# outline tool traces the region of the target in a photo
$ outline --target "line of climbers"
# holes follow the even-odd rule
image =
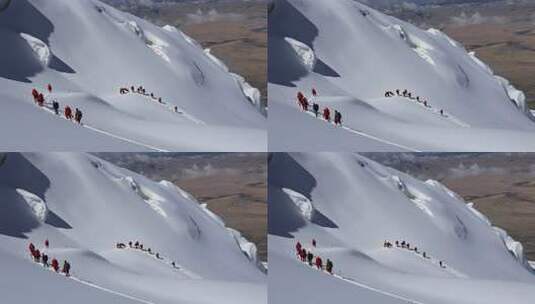
[[[159,252],[155,252],[150,248],[144,249],[144,245],[138,241],[132,242],[134,241],[129,241],[128,243],[128,247],[132,249],[142,250],[140,251],[146,252],[151,255],[154,255],[157,259],[162,260],[164,259],[160,256]],[[127,245],[124,243],[120,242],[116,244],[116,248],[119,249],[126,249]],[[171,264],[174,268],[178,268],[174,260],[173,262],[172,260]]]
[[[296,256],[303,262],[307,262],[309,266],[315,266],[319,270],[326,270],[328,273],[333,274],[333,266],[334,268],[333,262],[328,258],[326,262],[324,267],[322,258],[319,256],[315,256],[310,249],[307,251],[298,240],[295,247],[296,251]],[[316,249],[316,240],[312,239],[312,246]]]
[[[60,115],[59,111],[60,107],[59,103],[56,99],[52,100],[52,104],[47,104],[44,95],[36,89],[32,89],[32,94],[34,101],[39,107],[43,107],[46,105],[51,105],[54,111],[55,115]],[[75,120],[79,124],[81,124],[83,114],[81,110],[76,107],[74,115],[73,117],[73,112],[71,107],[68,104],[64,109],[64,115],[66,119],[71,120]],[[48,84],[47,89],[49,93],[52,93],[52,88],[51,84]]]
[[[149,94],[146,93],[146,89],[142,86],[137,87],[137,89],[133,86],[129,87],[131,88],[124,87],[120,88],[119,92],[120,92],[121,95],[125,95],[131,93],[135,93],[140,94],[146,96],[150,96],[151,99],[161,104],[165,104],[167,103],[163,102],[162,97],[156,97],[152,92]],[[176,113],[180,112],[178,110],[178,106],[174,106],[172,110]]]
[[[411,247],[410,243],[405,241],[395,241],[394,243],[385,240],[384,245],[385,248],[393,248],[395,243],[395,247],[403,249],[407,249],[407,250],[415,252],[416,254],[420,254],[419,250],[418,252],[418,247]],[[431,259],[431,257],[424,251],[421,252],[422,257],[427,259]],[[439,264],[441,268],[446,268],[444,262],[440,260]]]
[[[60,271],[59,262],[56,258],[52,258],[50,265],[49,262],[49,256],[45,253],[36,248],[34,244],[30,242],[29,247],[30,254],[33,259],[35,263],[42,263],[45,268],[51,267],[56,273]],[[69,262],[65,260],[62,267],[61,272],[65,274],[66,276],[70,276],[70,272],[71,266]],[[49,241],[45,239],[45,248],[48,249],[49,247]]]
[[[307,112],[309,111],[310,103],[307,97],[303,93],[299,91],[297,94],[297,99],[298,105],[303,111]],[[334,121],[335,125],[342,125],[342,113],[336,110],[334,112]],[[322,112],[323,119],[329,122],[331,121],[331,110],[327,107],[325,107]],[[319,115],[320,110],[320,106],[317,102],[312,102],[312,111],[317,119]],[[318,94],[315,88],[312,88],[312,95],[314,99],[318,96]]]
[[[413,94],[406,89],[405,88],[402,92],[400,89],[396,89],[395,92],[391,91],[386,91],[385,93],[385,97],[389,98],[390,97],[399,96],[407,98],[411,100],[415,100],[419,103],[421,103],[427,108],[432,108],[431,104],[430,106],[428,102],[428,101],[424,99],[419,96],[413,97]],[[443,116],[444,116],[444,110],[442,109],[438,112]]]

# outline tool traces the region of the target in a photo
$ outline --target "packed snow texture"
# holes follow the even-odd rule
[[[35,194],[29,192],[22,189],[16,189],[17,193],[22,196],[22,197],[34,214],[39,221],[44,222],[46,218],[47,212],[47,208],[45,202]]]
[[[32,49],[35,54],[37,58],[43,65],[44,66],[48,66],[50,59],[51,56],[50,51],[47,45],[42,41],[30,35],[24,33],[20,33],[21,37],[25,40]]]
[[[47,151],[51,150],[90,151],[265,151],[267,147],[266,117],[256,104],[259,97],[254,89],[215,62],[219,60],[201,48],[195,41],[173,26],[158,27],[132,15],[121,12],[97,0],[59,0],[55,1],[17,0],[0,13],[0,106],[0,137],[4,139],[0,145],[3,151]],[[84,126],[80,126],[53,114],[51,100],[58,100],[61,111],[66,105],[82,109]],[[34,104],[31,92],[34,87],[45,95],[45,106],[41,108]],[[146,88],[146,94],[130,92],[120,95],[120,88],[131,90],[131,86]],[[52,85],[53,89],[50,94],[45,87]],[[161,96],[162,103],[156,101]]]
[[[314,68],[316,62],[316,58],[312,49],[305,44],[298,41],[294,39],[287,37],[286,36],[285,40],[288,44],[289,43],[302,63],[307,69],[307,70],[312,71]]]
[[[5,275],[0,276],[0,291],[4,303],[143,303],[166,304],[187,303],[267,303],[266,273],[255,258],[253,245],[238,237],[238,232],[231,233],[219,221],[208,215],[196,201],[182,195],[183,190],[168,182],[158,183],[89,155],[81,154],[15,154],[8,154],[0,170],[0,195],[2,199],[2,211],[0,215],[0,267]],[[37,249],[61,261],[68,259],[72,266],[71,279],[55,273],[29,259],[28,244],[34,242]],[[117,249],[115,243],[138,240],[153,254],[133,248]],[[50,248],[45,248],[44,239],[50,240]],[[25,286],[25,291],[21,293],[21,286]]]
[[[482,304],[505,303],[531,303],[535,295],[535,274],[530,263],[524,257],[521,244],[513,240],[505,231],[493,227],[487,219],[453,192],[437,181],[420,181],[406,174],[384,166],[357,154],[331,153],[276,153],[269,160],[269,212],[270,302],[275,303],[346,303],[357,299],[366,303]],[[295,246],[298,240],[308,252],[334,263],[334,275],[318,270],[297,259]],[[287,189],[293,189],[314,203],[315,216],[312,221],[305,220],[293,201],[287,194]],[[408,241],[412,250],[399,247],[385,248],[384,241]],[[317,243],[316,248],[312,244],[313,238]]]
[[[284,188],[282,190],[291,200],[296,206],[304,218],[309,221],[313,218],[312,217],[314,210],[311,201],[303,195],[297,192],[290,189]]]
[[[269,14],[268,51],[270,55],[268,65],[270,110],[269,121],[269,135],[270,149],[276,151],[316,151],[441,151],[531,151],[535,149],[535,126],[523,93],[515,88],[506,80],[498,76],[473,53],[469,53],[459,44],[437,29],[424,30],[370,8],[358,1],[346,0],[325,1],[303,0],[274,0]],[[303,92],[309,100],[319,104],[321,112],[325,107],[342,112],[343,127],[337,127],[300,110],[296,98],[298,92]],[[406,90],[412,94],[412,99],[401,96],[386,97],[384,93]],[[312,88],[316,89],[319,95],[312,96]]]

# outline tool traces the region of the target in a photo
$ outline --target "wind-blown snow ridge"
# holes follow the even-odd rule
[[[312,205],[312,202],[302,194],[292,190],[291,189],[283,188],[282,191],[285,192],[300,211],[303,217],[309,221],[312,219],[312,214],[313,216],[314,209]]]
[[[21,196],[25,201],[31,209],[32,211],[40,222],[44,222],[46,219],[47,214],[48,210],[45,202],[40,198],[36,195],[32,193],[22,189],[16,189],[17,193],[21,195]]]
[[[210,48],[204,49],[204,53],[213,63],[224,71],[228,73],[235,79],[236,83],[244,95],[247,99],[262,115],[266,116],[267,114],[266,109],[263,108],[261,102],[261,94],[259,89],[255,88],[248,83],[243,76],[235,73],[231,73],[230,70],[225,63],[214,55],[212,53]],[[188,36],[184,35],[184,37],[188,42],[193,44],[197,46],[192,39]]]
[[[37,38],[25,33],[20,34],[23,39],[27,41],[28,45],[31,47],[35,54],[37,58],[43,65],[44,66],[48,66],[50,61],[51,55],[51,53],[47,45],[42,41]]]
[[[267,272],[267,268],[263,262],[258,259],[257,252],[257,248],[255,244],[249,241],[238,231],[234,229],[227,227],[223,219],[219,216],[214,213],[209,209],[207,204],[200,204],[201,209],[215,222],[222,227],[228,230],[230,234],[235,240],[237,245],[247,258],[257,266],[261,271],[265,273]]]
[[[284,37],[285,41],[290,44],[290,45],[295,52],[298,57],[301,61],[303,65],[307,68],[307,70],[311,71],[314,69],[316,62],[316,57],[313,50],[310,47],[303,43],[289,37]]]
[[[173,191],[177,191],[179,195],[193,202],[197,206],[212,220],[221,227],[226,229],[235,240],[238,246],[242,252],[246,255],[248,259],[256,265],[262,272],[267,273],[267,268],[262,261],[259,260],[257,254],[257,248],[255,244],[247,240],[240,232],[235,229],[229,228],[221,217],[213,212],[209,209],[207,203],[201,203],[194,198],[193,196],[176,185],[168,181],[161,181],[159,184]]]

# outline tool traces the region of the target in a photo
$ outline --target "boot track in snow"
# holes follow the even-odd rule
[[[375,136],[364,132],[363,131],[359,131],[349,127],[348,126],[340,125],[340,128],[355,134],[374,140],[385,144],[390,145],[412,152],[422,152],[420,150],[406,146],[384,139]],[[306,113],[314,118],[316,118],[327,123],[335,125],[330,121],[327,121],[322,118],[316,116],[314,112],[310,110],[306,110]],[[301,111],[303,111],[302,108]]]
[[[106,288],[85,280],[76,277],[71,274],[67,275],[64,275],[60,272],[55,271],[49,266],[45,266],[41,263],[34,260],[33,261],[33,257],[30,257],[30,261],[35,264],[44,268],[44,269],[59,275],[62,275],[67,279],[70,279],[87,286],[112,294],[141,303],[148,304],[156,304],[156,303],[145,300],[116,291]]]
[[[134,140],[123,137],[91,126],[84,123],[79,123],[80,126],[101,134],[120,140],[126,142],[147,148],[148,149],[153,150],[157,152],[168,152],[170,151],[166,150],[153,146]],[[46,106],[47,104],[43,105],[45,106],[39,107],[46,111],[60,118],[67,120],[64,116],[60,115],[56,115],[54,111]]]
[[[161,106],[174,113],[176,113],[185,117],[196,124],[204,125],[206,124],[202,121],[185,112],[184,110],[176,105],[173,105],[169,106],[167,102],[161,101],[163,102],[160,102],[156,99],[151,97],[149,94],[145,94],[137,92],[130,92],[130,90],[129,89],[129,93],[122,94],[120,95],[137,94],[146,97],[151,101],[156,102]],[[174,107],[177,107],[177,111],[174,110]]]
[[[335,274],[331,274],[327,272],[322,270],[321,272],[322,272],[335,278],[360,287],[385,296],[407,302],[409,304],[425,304],[425,303],[415,300],[399,295],[386,291],[379,289],[363,283],[358,282],[358,281]],[[301,262],[301,263],[310,268],[315,269],[314,266],[310,266],[305,262]]]

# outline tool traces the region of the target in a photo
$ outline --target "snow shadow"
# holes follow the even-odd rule
[[[316,187],[317,183],[316,179],[290,155],[286,153],[273,153],[269,165],[269,172],[268,181],[270,186],[274,186],[280,188],[287,188],[300,193],[308,199],[311,200],[311,192]]]
[[[290,3],[286,0],[280,0],[275,2],[275,7],[272,12],[273,18],[269,18],[268,22],[269,31],[270,35],[274,35],[280,37],[288,37],[299,41],[309,46],[311,46],[313,42],[318,35],[319,31],[317,27],[304,15]],[[290,24],[283,22],[279,22],[282,20],[289,20]],[[282,14],[284,18],[278,18],[277,14]]]
[[[277,18],[271,15],[268,19],[268,78],[270,83],[282,85],[289,87],[296,87],[293,82],[306,75],[308,72],[304,66],[299,62],[292,47],[284,40],[284,37],[289,37],[297,40],[310,46],[312,42],[318,35],[318,28],[311,22],[292,5],[285,0],[281,0],[271,4],[271,8],[270,15],[284,14],[284,18]],[[295,27],[277,21],[280,20],[291,20],[292,24],[299,25]]]
[[[316,63],[313,70],[314,72],[327,77],[340,77],[340,74],[339,74],[333,69],[320,59],[317,59]]]
[[[268,81],[273,84],[282,85],[288,87],[296,87],[294,82],[308,74],[307,70],[298,60],[291,46],[283,39],[276,37],[271,37],[270,35],[268,46]]]
[[[50,179],[31,163],[26,157],[19,153],[7,153],[4,164],[0,168],[0,185],[1,185],[14,189],[19,188],[30,192],[42,198],[44,197],[46,192],[50,186]]]
[[[327,228],[339,228],[336,224],[336,223],[331,220],[317,209],[315,209],[312,216],[311,222],[322,227]]]
[[[54,29],[53,23],[27,0],[15,0],[11,4],[6,10],[0,13],[0,28],[7,29],[16,33],[27,33],[39,39],[48,45],[49,43],[49,38]]]
[[[3,38],[0,48],[0,77],[12,80],[29,83],[31,82],[29,78],[35,75],[43,70],[43,66],[36,57],[33,51],[26,41],[20,35],[22,32],[28,34],[42,41],[48,46],[50,36],[54,29],[52,22],[37,9],[27,0],[18,0],[12,2],[10,6],[4,11],[0,12],[0,34]],[[51,53],[51,58],[49,67],[60,72],[71,73],[76,72],[59,58]]]
[[[41,224],[30,209],[22,196],[15,189],[22,189],[32,193],[43,199],[50,186],[50,180],[24,156],[18,153],[8,153],[0,169],[0,196],[2,199],[0,202],[0,234],[22,238],[26,238],[25,234]],[[47,217],[44,222],[57,228],[71,229],[72,228],[69,224],[52,211],[48,210]]]
[[[0,203],[1,212],[0,213],[0,234],[12,237],[27,239],[28,238],[25,234],[38,227],[40,224],[24,200],[22,196],[13,189],[0,186],[0,195],[3,199]]]
[[[3,40],[0,44],[0,77],[20,82],[31,83],[29,77],[34,76],[43,70],[43,66],[35,57],[35,55],[30,47],[24,39],[17,33],[8,31],[0,28],[0,34],[3,38]]]
[[[270,83],[277,84],[289,87],[297,87],[293,82],[307,75],[308,71],[298,59],[293,49],[283,38],[288,37],[294,39],[312,48],[313,42],[318,35],[319,30],[310,20],[291,4],[286,0],[280,0],[270,6],[270,12],[273,16],[268,19],[268,78]],[[331,77],[341,77],[338,73],[324,62],[318,58],[313,71],[321,75]],[[291,25],[279,21],[281,20],[291,20]],[[276,14],[284,14],[284,18],[276,18]]]
[[[269,198],[268,211],[268,228],[269,234],[275,235],[287,238],[294,238],[290,233],[295,231],[307,224],[305,220],[295,204],[292,201],[281,189],[287,188],[297,192],[310,199],[312,190],[317,184],[315,178],[310,174],[296,161],[288,154],[283,153],[274,153],[270,155],[269,164],[269,172],[268,181],[269,185],[268,194]]]
[[[67,64],[55,55],[53,54],[52,53],[51,58],[48,67],[55,70],[59,72],[73,74],[77,72],[73,69]]]
[[[72,229],[72,226],[71,226],[65,221],[55,213],[49,209],[47,215],[45,222],[45,223],[57,228],[66,229]]]
[[[291,233],[306,225],[306,222],[295,205],[291,200],[281,189],[269,186],[268,191],[269,202],[268,207],[268,234],[274,235],[286,238],[295,238]]]

